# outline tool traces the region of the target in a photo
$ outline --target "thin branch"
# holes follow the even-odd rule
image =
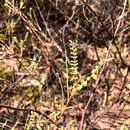
[[[25,109],[13,107],[1,104],[0,103],[0,107],[4,107],[5,108],[19,111],[30,112],[31,111],[43,116],[47,119],[58,128],[59,128],[59,125],[55,124],[57,123],[55,122],[49,117],[44,113],[41,112],[37,110],[31,109]]]

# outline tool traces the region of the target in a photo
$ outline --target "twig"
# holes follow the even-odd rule
[[[45,113],[43,113],[37,110],[31,109],[25,109],[13,107],[1,104],[0,103],[0,107],[4,107],[5,108],[19,111],[30,112],[31,111],[43,116],[47,119],[58,128],[59,128],[59,125],[55,124],[57,123],[55,122],[51,119],[50,120],[50,116],[49,118]]]
[[[127,0],[124,1],[124,5],[121,15],[117,18],[119,19],[116,30],[115,31],[114,36],[116,36],[122,21],[123,21],[123,19],[125,15],[124,15],[127,2]]]
[[[109,36],[112,40],[112,43],[115,47],[120,58],[123,64],[126,65],[126,64],[123,59],[121,55],[120,51],[116,44],[115,39],[116,38],[114,34],[113,36],[113,34],[109,32],[108,28],[105,26],[103,22],[96,13],[87,3],[85,0],[82,0],[86,7],[96,16],[98,20],[104,28]]]
[[[93,92],[90,97],[83,111],[81,119],[80,126],[79,130],[82,130],[85,116],[85,114],[88,108],[89,103],[90,105],[90,100],[91,102],[93,95],[94,97],[94,92]],[[95,84],[94,91],[97,89],[98,85],[99,82],[103,73],[106,63],[106,62],[103,64],[103,65],[98,77]],[[109,55],[112,45],[111,43],[109,46],[108,52],[106,58],[106,60],[108,59]]]

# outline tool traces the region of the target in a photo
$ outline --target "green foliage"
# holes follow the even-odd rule
[[[0,35],[0,43],[4,43],[5,39],[6,39],[5,35],[1,34]]]
[[[36,70],[38,67],[39,63],[41,59],[41,56],[35,55],[34,55],[31,63],[32,69],[32,70]]]
[[[25,8],[25,2],[27,1],[23,0],[21,0],[17,3],[19,4],[19,9],[21,9]]]
[[[34,112],[31,111],[30,114],[29,114],[27,119],[26,122],[24,129],[25,130],[31,130],[33,126],[33,125],[35,122],[35,117]]]
[[[78,65],[81,61],[78,61],[78,40],[69,40],[70,59],[68,65],[66,62],[66,75],[63,74],[64,64],[64,60],[61,64],[64,55],[62,51],[57,51],[60,44],[63,47],[60,43],[64,45],[63,38],[66,41],[71,38],[80,39],[81,43],[93,41],[96,46],[101,43],[109,43],[106,39],[106,29],[104,34],[99,34],[104,28],[101,24],[106,22],[98,20],[98,19],[94,14],[87,6],[87,4],[90,5],[97,15],[100,14],[99,7],[90,1],[86,2],[81,0],[57,0],[53,1],[49,0],[35,0],[31,3],[26,0],[5,0],[5,6],[2,0],[2,4],[0,5],[3,9],[0,8],[2,14],[0,26],[1,30],[0,39],[0,79],[2,83],[1,86],[1,103],[16,107],[18,103],[18,108],[23,108],[36,107],[37,110],[47,113],[48,117],[58,124],[62,124],[62,120],[66,122],[59,130],[67,129],[76,130],[79,123],[77,118],[80,113],[83,115],[84,106],[86,105],[82,99],[82,97],[88,101],[88,95],[81,95],[81,99],[79,101],[79,96],[74,96],[77,94],[84,88],[89,86],[94,87],[93,82],[98,81],[97,78],[101,78],[101,84],[97,93],[93,93],[98,97],[101,96],[101,102],[97,99],[99,107],[106,108],[105,106],[111,104],[113,99],[108,102],[112,92],[107,92],[107,84],[104,84],[105,79],[106,80],[110,81],[111,89],[115,84],[119,85],[123,80],[123,76],[114,75],[114,73],[108,74],[114,71],[113,64],[104,69],[105,63],[113,60],[108,58],[106,61],[100,62],[94,65],[90,73],[82,75],[78,71]],[[25,125],[24,130],[29,130],[34,129],[34,123],[35,123],[38,130],[46,129],[45,124],[49,130],[56,129],[53,123],[51,124],[49,120],[41,116],[38,120],[36,115],[31,110],[25,123],[23,119],[22,122]],[[1,128],[4,129],[9,125],[11,130],[19,129],[22,116],[18,116],[13,122],[3,119],[1,121]],[[93,114],[96,118],[98,113],[98,107],[95,110],[96,102],[91,101],[93,106],[91,108],[91,102],[89,105],[92,110],[92,114],[88,108],[87,113],[90,112],[88,119],[85,122],[87,122],[91,120],[89,124],[93,123]],[[129,57],[129,46],[125,43],[122,56],[126,62],[125,57]],[[115,36],[116,38],[112,40],[120,43],[124,42],[123,37],[127,38],[127,33],[123,34],[124,31],[121,31],[122,37]],[[90,47],[91,51],[85,52],[90,59],[90,65],[91,67],[94,62],[91,62],[92,56],[95,60],[96,55],[91,55],[94,49]],[[110,54],[114,56],[119,60],[116,47],[114,49],[110,49]],[[104,81],[103,76],[98,76],[101,69],[106,72]],[[112,23],[115,23],[115,28],[117,21],[121,19],[115,18],[115,14],[113,14]],[[123,125],[117,129],[124,130],[128,130],[129,126]],[[130,0],[128,0],[128,9],[124,7],[126,14],[130,11]],[[129,22],[125,20],[125,13],[120,17],[124,19],[126,27]],[[73,95],[76,100],[76,105],[74,99],[68,106],[68,103]],[[114,30],[112,25],[109,30],[109,25],[106,26],[110,32]],[[81,59],[83,64],[89,63],[86,59]],[[102,55],[100,57],[101,51],[100,52],[97,47],[97,52],[102,61]],[[8,113],[1,110],[1,114],[5,113],[8,117]],[[104,58],[108,50],[105,50],[103,57]],[[10,119],[18,115],[11,115]],[[102,81],[105,87],[102,90]],[[84,68],[85,66],[81,70],[84,74]],[[124,6],[119,6],[120,10]],[[111,90],[115,92],[115,87]],[[110,68],[110,72],[106,70]],[[124,83],[126,89],[127,84]],[[87,125],[83,121],[83,125]],[[122,97],[125,91],[123,90]],[[104,7],[103,9],[106,13],[105,8]],[[98,4],[101,6],[100,1]],[[68,58],[65,53],[66,59]],[[83,4],[86,6],[80,6]],[[103,17],[107,19],[107,16]],[[63,80],[66,78],[66,82]],[[120,33],[120,27],[119,30],[119,35]],[[111,23],[111,18],[109,19]],[[118,67],[118,62],[116,63]],[[116,81],[116,76],[118,80]],[[6,89],[8,93],[6,94]]]
[[[70,80],[74,82],[78,79],[78,63],[77,56],[78,58],[77,53],[77,42],[70,41],[70,45],[69,43],[70,47],[69,45],[70,51],[70,57],[69,68]]]
[[[24,38],[22,40],[22,37],[19,41],[19,42],[18,41],[18,39],[16,43],[17,43],[20,43],[18,45],[20,49],[21,54],[22,56],[22,54],[25,49],[25,44],[29,36],[29,32],[26,32]]]
[[[87,87],[89,81],[90,82],[92,79],[95,80],[97,79],[97,74],[99,71],[101,67],[101,64],[97,64],[99,65],[96,65],[94,69],[92,69],[91,74],[90,76],[85,76],[87,75],[80,76],[82,77],[78,79],[77,82],[73,83],[73,87],[71,88],[73,88],[71,92],[72,95],[74,95],[79,91],[83,89],[85,87]]]
[[[69,45],[70,49],[70,60],[69,65],[70,69],[69,67],[69,72],[70,78],[69,78],[72,83],[72,87],[71,85],[70,90],[71,95],[74,95],[79,91],[85,87],[87,87],[88,82],[93,79],[96,80],[98,71],[99,71],[102,65],[101,63],[98,64],[92,69],[91,74],[90,76],[85,76],[87,75],[80,76],[80,78],[77,77],[79,77],[78,74],[78,63],[77,56],[78,58],[77,49],[78,51],[77,46],[77,40],[76,42],[70,41],[70,47]]]
[[[70,93],[71,95],[75,95],[77,92],[81,90],[85,87],[87,87],[89,81],[94,80],[98,79],[97,78],[97,75],[102,66],[106,63],[111,61],[112,59],[113,61],[113,58],[109,58],[105,61],[102,61],[100,62],[92,69],[91,74],[90,76],[83,75],[83,76],[81,75],[80,77],[78,74],[78,63],[77,56],[78,58],[77,49],[78,51],[77,46],[77,40],[76,42],[70,41],[70,57],[69,68],[70,66],[69,71],[69,75],[70,75],[69,79],[72,83],[72,86],[70,88]]]
[[[11,66],[6,63],[2,62],[0,62],[0,79],[5,80],[10,80],[12,77],[13,72]]]
[[[95,80],[97,79],[97,73],[99,70],[101,66],[101,64],[97,64],[93,70],[91,72],[91,78]]]
[[[20,61],[19,69],[23,69],[27,67],[29,64],[28,60],[24,59],[20,59],[19,61]]]

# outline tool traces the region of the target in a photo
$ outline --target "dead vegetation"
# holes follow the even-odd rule
[[[130,65],[129,26],[130,4],[129,0],[61,0],[21,0],[17,1],[11,0],[1,0],[0,7],[0,89],[0,129],[3,130],[83,130],[130,130]]]

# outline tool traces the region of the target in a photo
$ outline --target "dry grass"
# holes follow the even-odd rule
[[[35,129],[42,130],[114,130],[130,130],[130,70],[130,56],[129,52],[130,48],[129,43],[129,18],[130,4],[128,0],[120,1],[100,0],[95,1],[75,0],[66,0],[62,1],[56,0],[52,1],[48,0],[20,0],[16,2],[12,0],[1,1],[0,6],[1,19],[0,24],[0,129],[10,130],[31,130]],[[74,45],[69,46],[70,42]]]

